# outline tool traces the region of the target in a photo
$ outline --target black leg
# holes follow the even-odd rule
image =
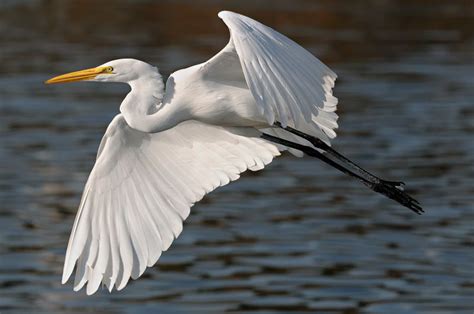
[[[313,145],[318,148],[323,150],[330,155],[344,163],[360,173],[364,177],[372,182],[383,182],[387,184],[392,185],[399,189],[404,190],[405,182],[383,180],[362,168],[335,150],[324,142],[318,138],[307,134],[295,129],[288,126],[283,128],[280,122],[275,122],[275,126],[279,127],[307,140]]]
[[[398,202],[418,214],[422,214],[423,210],[417,201],[410,196],[401,189],[398,184],[388,181],[382,180],[357,166],[351,168],[360,169],[359,174],[348,168],[347,165],[356,165],[349,160],[336,152],[340,157],[335,157],[338,155],[330,154],[340,161],[343,161],[344,165],[339,164],[324,154],[311,147],[293,142],[277,137],[262,132],[262,138],[272,142],[299,150],[310,156],[317,158],[332,166],[340,171],[353,177],[359,180],[371,189],[388,197]],[[314,145],[320,149],[325,150],[324,146],[318,146]],[[321,141],[325,146],[330,147],[327,145]],[[311,137],[303,133],[306,136]],[[293,129],[295,131],[300,132]]]

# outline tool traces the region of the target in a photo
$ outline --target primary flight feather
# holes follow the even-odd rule
[[[103,283],[110,291],[123,289],[131,278],[136,279],[149,267],[153,266],[180,233],[191,206],[212,190],[239,178],[239,174],[247,170],[260,170],[284,149],[298,156],[305,154],[318,158],[361,181],[370,188],[391,198],[418,213],[422,211],[417,201],[404,192],[402,183],[383,180],[371,174],[330,148],[330,140],[336,136],[337,120],[336,108],[338,100],[331,94],[337,75],[310,53],[287,37],[252,19],[232,12],[224,11],[218,14],[230,30],[230,42],[217,54],[206,62],[174,72],[164,85],[157,68],[138,60],[122,59],[111,61],[97,67],[58,76],[47,81],[49,84],[84,80],[128,83],[131,89],[120,106],[120,113],[110,123],[100,144],[95,165],[87,181],[70,237],[65,260],[62,283],[66,282],[75,270],[74,290],[78,290],[87,284],[87,294],[94,294]]]

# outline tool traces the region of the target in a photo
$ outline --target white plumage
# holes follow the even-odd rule
[[[125,287],[130,277],[136,279],[149,267],[155,264],[162,252],[168,250],[173,240],[182,232],[182,223],[189,215],[191,206],[212,190],[239,178],[240,173],[248,169],[255,170],[261,169],[280,153],[275,146],[259,138],[259,132],[252,128],[226,127],[214,126],[191,120],[182,123],[168,130],[153,134],[140,132],[129,127],[122,115],[117,115],[109,126],[103,138],[97,160],[88,180],[70,238],[64,267],[63,284],[67,281],[77,261],[74,289],[79,291],[87,282],[87,294],[95,293],[102,281],[111,291],[114,286],[119,290]]]
[[[285,36],[254,20],[235,13],[225,11],[218,13],[230,30],[230,40],[226,47],[207,62],[177,71],[170,76],[164,88],[161,76],[155,67],[134,59],[113,60],[98,67],[62,75],[47,81],[53,83],[83,80],[129,83],[131,90],[121,104],[120,112],[110,124],[100,144],[97,160],[86,185],[68,244],[62,282],[66,282],[76,268],[74,289],[79,290],[87,283],[87,294],[93,294],[103,282],[110,290],[124,288],[130,277],[136,279],[149,267],[153,265],[181,232],[183,220],[189,215],[191,206],[212,190],[238,178],[244,170],[260,170],[283,150],[291,146],[291,152],[299,155],[318,146],[341,160],[329,147],[329,141],[336,136],[337,120],[336,110],[337,100],[331,93],[337,75],[306,50]],[[349,162],[345,164],[357,170],[361,180],[379,192],[410,205],[411,199],[402,199],[401,184],[382,180]],[[262,132],[297,143],[289,145],[277,139],[276,144],[261,138]],[[297,135],[285,126],[296,128],[314,138]],[[327,162],[315,149],[310,154]],[[282,127],[275,127],[274,122],[280,122]]]
[[[225,11],[219,13],[219,17],[225,22],[230,31],[231,37],[227,46],[219,53],[203,65],[204,71],[216,76],[224,77],[229,73],[243,72],[243,75],[235,76],[237,80],[241,80],[249,89],[260,113],[264,116],[269,125],[273,125],[274,121],[279,121],[284,127],[288,125],[324,139],[329,143],[329,138],[333,138],[337,135],[334,131],[337,126],[337,116],[335,112],[337,107],[337,99],[331,94],[337,75],[314,56],[290,39],[270,28],[250,18],[230,12]]]

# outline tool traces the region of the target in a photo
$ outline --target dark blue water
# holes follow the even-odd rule
[[[242,1],[223,5],[223,1],[188,2],[118,1],[6,1],[0,3],[0,254],[0,313],[289,313],[474,313],[474,70],[474,5],[471,1],[428,2],[420,0],[402,1]],[[420,217],[315,160],[284,155],[261,172],[246,174],[238,181],[211,194],[193,208],[181,236],[151,269],[121,292],[101,291],[93,296],[72,292],[72,284],[60,285],[64,252],[85,180],[93,164],[99,140],[127,90],[125,86],[87,83],[45,87],[42,82],[53,75],[95,65],[120,57],[135,57],[157,65],[165,75],[179,68],[206,60],[227,43],[227,30],[215,15],[222,8],[246,13],[287,34],[316,54],[340,75],[335,92],[340,101],[340,127],[334,147],[383,177],[402,180],[427,211]]]

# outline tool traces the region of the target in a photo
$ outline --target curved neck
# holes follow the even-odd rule
[[[163,106],[162,101],[165,92],[162,78],[157,69],[153,67],[153,70],[148,72],[136,79],[127,83],[131,86],[131,91],[127,95],[120,106],[120,110],[129,126],[140,131],[150,133],[162,131],[170,128],[179,123],[174,107],[169,105]]]

